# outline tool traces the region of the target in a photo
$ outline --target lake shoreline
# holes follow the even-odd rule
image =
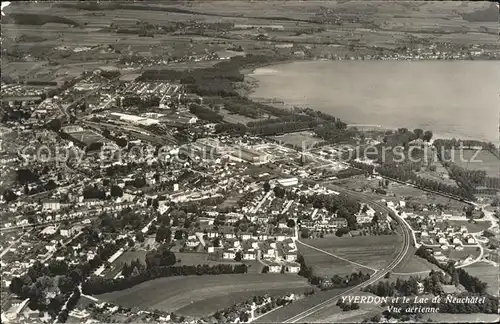
[[[334,115],[338,115],[330,110],[332,108],[317,107],[319,106],[307,99],[300,103],[293,100],[293,98],[282,98],[285,96],[262,95],[259,91],[259,87],[262,87],[262,78],[273,78],[269,75],[277,74],[277,78],[286,78],[278,74],[285,72],[278,70],[289,64],[299,64],[308,63],[317,64],[323,62],[333,63],[334,62],[353,63],[366,62],[372,62],[367,64],[373,64],[372,61],[347,61],[317,60],[302,60],[289,60],[282,62],[260,64],[256,66],[246,68],[241,71],[245,76],[245,81],[247,88],[243,91],[241,95],[247,97],[251,100],[256,98],[269,99],[274,99],[282,101],[287,105],[301,107],[308,107]],[[376,121],[372,124],[380,125],[382,130],[387,129],[393,130],[398,128],[405,127],[409,129],[418,128],[422,128],[426,130],[431,130],[434,134],[434,138],[472,140],[491,142],[497,145],[500,143],[500,139],[493,140],[484,136],[476,136],[470,133],[457,130],[440,127],[435,127],[435,125],[421,126],[409,123],[402,123],[395,126],[396,123],[381,123]],[[365,120],[353,118],[345,118],[339,117],[345,122],[349,124],[367,124]],[[334,109],[341,111],[348,111],[353,109],[336,104]],[[409,66],[413,63],[426,62],[419,60],[402,62]],[[439,61],[439,63],[447,62],[452,64],[458,61]],[[263,72],[264,74],[259,73],[259,69],[270,69]],[[269,91],[270,86],[267,84],[263,86]],[[436,120],[429,119],[428,125]],[[392,61],[379,61],[381,63],[394,62]],[[463,125],[457,123],[456,127],[463,127]],[[321,102],[324,106],[326,100]],[[498,119],[498,116],[492,117]],[[478,61],[469,61],[472,62],[480,62]],[[286,77],[290,77],[287,73]]]

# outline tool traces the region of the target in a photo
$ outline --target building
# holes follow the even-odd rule
[[[60,202],[53,200],[48,200],[42,203],[42,210],[45,211],[56,211],[60,209],[61,207],[61,206]]]
[[[269,155],[266,153],[259,152],[248,148],[242,147],[238,147],[235,152],[232,153],[232,156],[253,164],[260,164],[267,163],[269,160]]]
[[[269,272],[272,273],[280,273],[281,271],[282,266],[280,264],[276,263],[273,263],[269,265]]]
[[[294,186],[298,185],[298,178],[294,177],[293,178],[281,179],[277,180],[277,183],[282,186],[285,187]]]

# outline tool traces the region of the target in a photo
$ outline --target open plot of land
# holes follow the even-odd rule
[[[480,232],[489,228],[491,224],[490,222],[486,221],[478,221],[474,222],[462,221],[454,221],[448,220],[447,223],[452,226],[460,226],[464,225],[467,229],[469,233],[475,233]]]
[[[259,119],[256,119],[241,115],[232,113],[229,111],[224,109],[220,109],[219,114],[223,116],[225,122],[234,123],[239,124],[237,123],[245,124],[245,125],[249,122],[255,121]]]
[[[346,237],[342,238],[334,237],[319,239],[304,240],[304,242],[310,245],[333,254],[369,267],[377,269],[382,268],[391,262],[396,256],[398,252],[401,239],[398,235],[386,235],[382,236],[369,236],[361,238],[357,237]]]
[[[236,275],[196,276],[170,277],[157,279],[146,282],[125,290],[101,295],[97,298],[128,307],[137,307],[142,309],[151,308],[169,312],[179,310],[186,307],[192,316],[202,316],[210,314],[220,309],[226,308],[240,302],[251,298],[256,295],[273,294],[285,294],[289,292],[311,289],[305,279],[297,275],[279,274],[234,274]],[[196,302],[197,309],[190,307]]]
[[[321,277],[325,277],[330,278],[336,275],[343,276],[351,274],[351,273],[360,271],[366,272],[371,270],[350,263],[334,257],[301,244],[297,244],[299,252],[304,258],[306,265],[312,267],[314,274]]]
[[[485,314],[481,313],[463,314],[458,314],[436,313],[430,314],[423,314],[423,318],[421,320],[422,323],[431,320],[432,322],[443,323],[494,323],[500,321],[500,316],[496,314]]]
[[[373,316],[372,314],[380,313],[383,311],[383,307],[374,303],[359,303],[360,308],[357,310],[349,311],[345,312],[341,310],[341,308],[334,304],[319,311],[301,320],[302,322],[313,323],[332,323],[347,322],[354,323],[358,322],[358,317],[360,323],[366,318]],[[376,295],[366,292],[357,292],[346,295],[349,296],[370,296],[374,297]]]
[[[499,293],[499,268],[487,263],[483,262],[479,262],[472,265],[463,268],[471,275],[477,277],[483,282],[487,283],[487,292],[498,297]]]
[[[478,247],[466,247],[462,250],[458,250],[451,248],[449,250],[443,251],[443,254],[452,260],[464,260],[469,257],[473,258],[474,260],[480,253],[480,251]]]
[[[282,142],[282,143],[300,147],[310,147],[313,145],[323,141],[319,138],[315,137],[313,133],[304,131],[305,132],[288,133],[284,135],[278,136],[274,136],[273,138],[278,141]]]
[[[453,162],[459,166],[471,170],[477,170],[486,171],[487,175],[491,177],[498,177],[500,168],[500,160],[494,155],[490,152],[483,149],[478,154],[476,150],[454,150]]]
[[[414,255],[404,262],[401,262],[393,271],[394,274],[411,274],[416,273],[433,270],[440,270],[437,266],[420,257]]]
[[[122,254],[116,261],[112,263],[110,269],[106,270],[105,274],[104,274],[106,278],[114,278],[122,269],[125,263],[129,264],[133,261],[138,259],[141,263],[145,264],[145,258],[147,251],[143,250],[137,250],[135,251],[127,251]]]

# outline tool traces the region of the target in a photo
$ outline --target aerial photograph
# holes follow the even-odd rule
[[[1,1],[0,218],[0,281],[1,323],[48,324],[134,323],[197,324],[244,323],[499,323],[500,229],[500,1],[371,1],[145,0]]]

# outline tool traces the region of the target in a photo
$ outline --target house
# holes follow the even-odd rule
[[[251,233],[242,233],[241,235],[241,239],[244,240],[250,240],[252,237]]]
[[[48,201],[44,201],[42,205],[42,210],[45,211],[56,211],[60,209],[61,207],[61,206],[60,202],[53,200],[46,200]]]
[[[188,240],[186,242],[186,246],[189,247],[197,247],[200,243],[200,242],[195,235],[190,235],[188,238]],[[194,236],[194,238],[192,237]]]
[[[266,234],[259,234],[258,236],[258,240],[261,241],[265,241],[269,239],[269,236]]]
[[[243,259],[246,260],[256,260],[256,254],[255,250],[251,249],[250,250],[244,251],[243,255]]]
[[[295,262],[293,262],[287,265],[288,272],[293,273],[298,273],[300,270],[300,264]]]
[[[219,233],[217,231],[213,230],[208,230],[207,232],[207,236],[210,238],[214,238],[219,237]]]
[[[230,250],[224,250],[223,255],[223,259],[230,260],[228,259],[233,260],[236,256],[235,252]]]
[[[235,239],[236,237],[235,232],[234,234],[234,229],[231,227],[225,227],[221,229],[221,234],[222,234],[224,238],[229,239]]]
[[[475,241],[474,237],[471,236],[467,238],[467,244],[476,244],[476,239]]]
[[[280,264],[276,263],[273,263],[269,265],[269,272],[274,273],[280,273],[281,271],[282,266]]]
[[[287,228],[288,226],[287,227],[287,222],[283,219],[281,219],[278,223],[278,228]]]
[[[263,257],[264,258],[268,259],[276,257],[275,256],[275,249],[271,248],[267,248],[269,249],[264,250]]]

